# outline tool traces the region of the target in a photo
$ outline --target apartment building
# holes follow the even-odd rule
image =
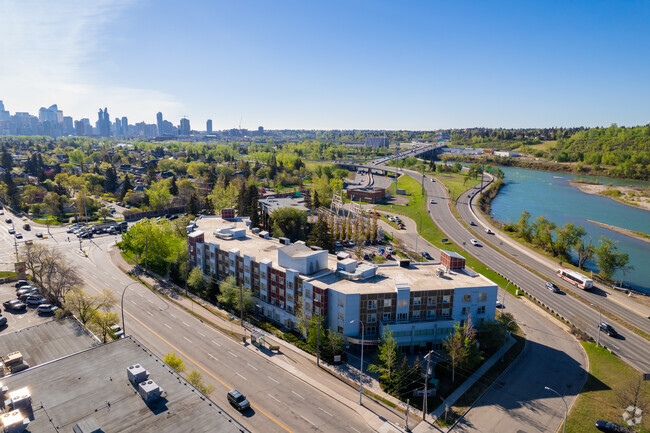
[[[462,256],[446,251],[441,252],[442,263],[410,263],[403,261],[377,265],[348,258],[341,261],[326,251],[310,248],[300,241],[290,245],[288,239],[273,239],[265,232],[249,228],[246,220],[227,220],[217,217],[204,217],[196,221],[196,226],[188,236],[189,265],[199,267],[208,276],[212,275],[219,280],[233,274],[239,284],[251,289],[258,313],[289,328],[297,329],[300,318],[308,319],[316,315],[323,317],[323,325],[341,334],[350,344],[361,344],[362,336],[365,345],[377,345],[385,328],[389,327],[403,352],[416,352],[441,347],[442,340],[452,332],[455,323],[465,321],[470,314],[475,325],[480,327],[483,322],[494,319],[497,291],[497,285],[485,277],[466,268]]]

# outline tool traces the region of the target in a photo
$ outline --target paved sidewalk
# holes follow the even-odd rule
[[[510,337],[507,343],[503,346],[466,380],[448,397],[443,401],[445,402],[429,413],[429,420],[419,423],[412,431],[416,433],[420,433],[434,431],[447,431],[432,425],[438,418],[444,414],[446,407],[450,407],[454,405],[457,400],[472,386],[497,362],[500,360],[501,356],[511,348],[516,342],[515,338]]]

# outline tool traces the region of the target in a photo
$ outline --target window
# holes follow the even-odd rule
[[[320,294],[314,294],[314,301],[316,302],[320,302],[321,296]]]
[[[479,306],[477,309],[477,314],[484,314],[485,312],[485,306],[483,305],[484,306]]]
[[[373,310],[377,309],[377,300],[368,300],[367,307],[368,310]]]
[[[304,296],[308,299],[312,299],[312,294],[311,290],[307,289],[306,291],[305,289]]]
[[[421,301],[421,297],[415,297],[413,300],[413,305],[417,306],[420,305]]]
[[[229,260],[231,261],[229,262],[231,267],[234,267],[235,266],[235,262],[233,260]]]
[[[436,311],[434,310],[428,310],[427,313],[427,317],[431,319],[435,319],[436,317]]]
[[[469,309],[466,307],[462,307],[461,314],[463,315],[467,315]]]
[[[377,319],[376,318],[376,314],[374,313],[372,313],[367,315],[367,322],[370,323],[376,323]]]
[[[383,302],[383,307],[391,307],[392,305],[392,299],[384,299]]]
[[[283,277],[279,277],[279,284],[282,284],[280,285],[284,284],[284,279]]]
[[[293,282],[287,282],[287,287],[292,290],[293,290],[294,287]]]
[[[408,308],[409,304],[409,300],[407,299],[400,299],[402,300],[398,300],[398,304],[397,307],[400,308]]]
[[[287,294],[287,302],[293,302],[294,300],[294,299],[293,295],[289,294]]]
[[[408,313],[399,313],[397,316],[397,320],[400,321],[404,321],[408,320]]]
[[[428,305],[431,306],[435,306],[437,303],[437,298],[435,296],[432,296],[428,297]]]
[[[420,315],[421,311],[419,310],[414,310],[412,314],[412,318],[415,319],[419,319],[420,317]]]
[[[441,316],[446,318],[450,316],[450,309],[448,308],[443,308],[441,312]]]
[[[264,294],[261,295],[261,300],[265,302],[267,301],[267,296]]]
[[[450,301],[450,295],[444,295],[442,300],[443,304],[448,304]]]
[[[341,328],[339,325],[338,329],[338,333],[340,334],[343,334],[344,330],[342,326]]]
[[[367,330],[367,334],[369,335],[373,335],[376,334],[377,330],[378,329],[374,326],[368,326]]]
[[[391,319],[391,313],[383,313],[383,321],[390,321]]]
[[[479,302],[488,300],[487,299],[487,294],[485,293],[479,293],[478,296],[478,300]]]
[[[245,282],[246,284],[250,284],[250,279],[247,275],[245,278]]]
[[[338,301],[338,306],[342,308],[344,307],[344,300],[343,298],[339,298]]]
[[[248,272],[246,273],[250,272],[250,267],[249,265],[245,265],[245,272]]]
[[[338,320],[340,321],[344,321],[344,314],[342,313],[338,313]]]
[[[471,294],[464,294],[463,297],[463,302],[471,302]]]

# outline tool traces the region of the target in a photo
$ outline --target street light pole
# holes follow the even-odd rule
[[[592,306],[597,308],[599,312],[599,321],[597,327],[597,347],[599,347],[600,337],[601,330],[600,325],[602,322],[602,311],[600,307],[594,304],[589,304]]]
[[[553,389],[546,386],[545,385],[545,390],[547,390],[551,391],[557,395],[561,398],[565,405],[565,413],[563,429],[563,433],[565,433],[566,429],[566,423],[568,415],[568,406],[563,396]]]
[[[508,322],[505,328],[504,337],[504,348],[506,343],[508,334],[508,329],[509,325],[513,322],[515,322],[515,319],[513,319]],[[504,360],[505,352],[505,349],[502,354],[501,362],[505,361]]]
[[[427,405],[428,390],[429,376],[430,363],[431,355],[433,354],[433,350],[431,350],[425,357],[427,360],[427,362],[425,374],[425,381],[423,408],[423,421],[426,421],[426,416],[428,408]]]
[[[360,384],[359,404],[362,405],[363,385],[363,357],[365,338],[365,327],[364,322],[359,319],[355,319],[355,320],[350,321],[350,323],[357,321],[362,324],[362,329],[361,352],[361,359],[360,372],[359,376]]]
[[[122,325],[122,329],[124,337],[126,337],[125,323],[124,310],[124,298],[126,291],[128,287],[139,282],[136,281],[132,282],[125,286],[121,296],[121,305]]]

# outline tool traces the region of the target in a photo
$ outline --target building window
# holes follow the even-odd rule
[[[413,305],[416,306],[420,305],[421,301],[421,297],[415,297],[413,300]]]
[[[484,314],[486,309],[484,305],[477,307],[477,314]]]
[[[287,282],[287,287],[291,290],[293,290],[294,287],[292,286],[294,286],[292,282]]]
[[[372,313],[367,315],[367,322],[370,323],[376,323],[377,319],[376,318],[376,314],[374,313]]]
[[[316,302],[320,302],[321,299],[321,295],[319,294],[314,294],[314,301]]]
[[[437,298],[435,296],[432,296],[428,297],[428,305],[431,306],[435,306],[437,303]]]
[[[373,310],[377,309],[377,300],[368,300],[367,307],[368,310]]]
[[[487,293],[479,293],[478,296],[478,300],[479,302],[488,300],[487,299]]]
[[[450,297],[451,299],[450,295],[444,295],[442,300],[443,304],[448,304],[450,301]]]
[[[342,326],[341,328],[339,325],[338,329],[338,333],[340,334],[343,334],[344,330]]]
[[[419,319],[420,317],[420,310],[414,310],[412,314],[413,319]]]
[[[391,319],[391,313],[383,313],[383,321],[390,321]]]
[[[245,265],[245,272],[248,272],[246,273],[250,272],[250,267],[249,265]]]
[[[400,321],[404,321],[408,320],[408,313],[399,313],[397,316],[397,320]]]
[[[342,308],[344,307],[344,300],[343,298],[339,298],[338,301],[338,306]]]
[[[441,312],[441,316],[447,318],[450,316],[450,309],[448,308],[443,308]]]
[[[293,296],[290,294],[288,294],[287,297],[287,302],[293,302],[294,300]]]
[[[230,260],[230,266],[233,267],[235,266],[235,262],[232,260]]]
[[[343,321],[344,319],[344,314],[342,313],[338,313],[338,319],[339,321]]]
[[[427,313],[427,317],[431,319],[435,319],[436,317],[436,311],[434,310],[428,310]]]
[[[471,294],[464,294],[463,297],[463,302],[471,302]]]
[[[397,307],[400,308],[408,308],[409,304],[409,300],[407,299],[400,299],[399,301],[398,299],[398,303]]]
[[[250,279],[247,275],[245,278],[245,282],[246,284],[250,284]]]
[[[391,307],[392,305],[392,299],[384,299],[383,302],[383,307]]]
[[[466,307],[462,307],[461,314],[462,316],[467,315],[469,309]]]
[[[267,296],[264,294],[261,295],[261,300],[265,302],[267,301]]]

